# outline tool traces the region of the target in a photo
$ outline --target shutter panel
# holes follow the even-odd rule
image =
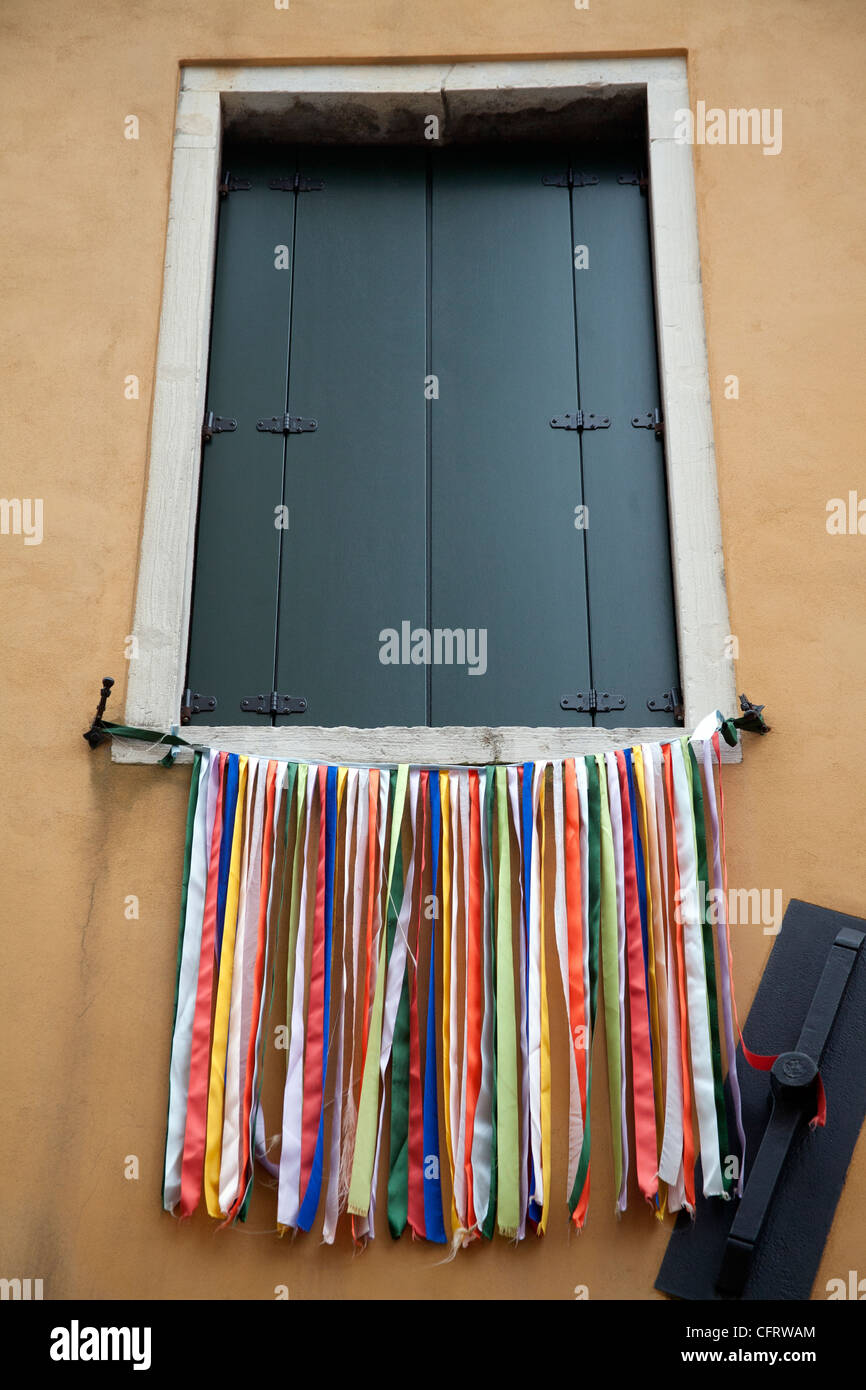
[[[573,190],[574,244],[588,247],[589,268],[574,270],[581,408],[611,417],[611,429],[584,433],[581,440],[584,485],[589,514],[587,562],[593,685],[626,696],[625,711],[596,715],[598,727],[674,725],[674,714],[650,713],[646,700],[657,698],[679,682],[669,539],[664,450],[651,429],[632,428],[631,418],[660,407],[647,205],[637,186],[618,184],[617,178],[634,170],[633,156],[626,152],[623,158],[594,160],[575,153],[573,167],[598,176],[599,184]]]
[[[577,399],[569,196],[542,184],[543,175],[568,159],[562,153],[502,146],[488,149],[447,149],[432,153],[432,371],[439,376],[439,399],[432,403],[432,626],[447,629],[487,629],[487,671],[470,676],[468,665],[435,665],[431,668],[432,724],[556,726],[565,723],[591,725],[590,715],[562,715],[560,699],[590,686],[583,532],[575,528],[575,509],[581,502],[577,435],[549,428],[552,416],[575,410]]]
[[[282,495],[283,437],[257,433],[256,421],[284,410],[288,350],[291,271],[275,269],[275,246],[292,246],[293,198],[269,191],[266,180],[274,173],[266,155],[249,150],[232,158],[227,150],[224,167],[253,184],[250,190],[230,193],[220,207],[207,409],[238,421],[236,432],[217,434],[203,449],[187,683],[193,690],[217,697],[216,713],[199,717],[199,722],[224,725],[250,723],[251,716],[240,711],[241,698],[271,689],[273,679],[279,539],[273,515]]]
[[[288,410],[295,415],[318,419],[317,432],[287,436],[285,499],[291,520],[283,541],[276,687],[283,693],[307,697],[307,714],[280,718],[275,722],[364,726],[425,724],[425,667],[381,664],[379,631],[409,622],[423,625],[426,603],[425,345],[426,341],[426,176],[423,150],[319,147],[300,153],[299,172],[324,181],[323,191],[298,194]]]

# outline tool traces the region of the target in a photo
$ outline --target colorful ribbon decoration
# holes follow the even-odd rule
[[[208,1213],[226,1224],[247,1219],[257,1161],[277,1180],[277,1228],[311,1230],[319,1219],[328,1244],[344,1225],[358,1243],[373,1237],[380,1161],[386,1169],[388,1231],[458,1248],[480,1238],[523,1239],[529,1225],[541,1236],[559,1209],[581,1230],[587,1218],[590,1192],[594,1044],[597,1031],[605,1031],[616,1211],[625,1210],[631,1181],[657,1214],[694,1208],[697,1157],[706,1196],[743,1190],[745,1153],[736,1068],[729,1070],[731,1133],[723,1086],[738,1036],[727,916],[706,911],[727,893],[719,746],[717,735],[547,762],[481,768],[350,768],[263,759],[204,749],[195,753],[187,812],[162,1204],[186,1219],[204,1197]],[[264,1072],[282,1066],[282,1143],[277,1165],[267,1158],[261,1100]],[[552,1077],[568,1075],[568,1165],[558,1173],[552,1146]],[[568,1038],[557,1037],[550,1009],[551,976],[559,974]],[[275,970],[286,951],[285,993]]]

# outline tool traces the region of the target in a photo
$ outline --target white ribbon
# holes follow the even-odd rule
[[[693,812],[683,745],[680,741],[670,744],[674,789],[676,838],[680,880],[680,898],[679,909],[682,913],[691,1059],[700,1142],[704,1196],[725,1196],[725,1190],[721,1171],[707,1000],[707,986],[697,888],[697,864]]]
[[[211,782],[218,773],[219,756],[205,750],[201,760],[190,856],[190,864],[178,986],[177,1008],[171,1048],[167,1129],[164,1178],[164,1208],[172,1212],[180,1201],[182,1165],[188,1095],[192,1035],[199,968],[208,862],[208,825],[209,789]]]

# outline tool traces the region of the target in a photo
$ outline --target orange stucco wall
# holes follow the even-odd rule
[[[604,1105],[599,1105],[592,1219],[580,1240],[557,1221],[545,1241],[473,1249],[445,1267],[422,1245],[381,1238],[359,1259],[344,1239],[333,1249],[256,1234],[273,1223],[273,1199],[260,1191],[247,1231],[214,1235],[203,1216],[182,1229],[160,1210],[159,1194],[187,772],[115,765],[81,741],[104,672],[118,676],[115,715],[121,713],[143,503],[179,63],[687,54],[692,103],[783,108],[784,150],[772,159],[753,146],[694,149],[710,369],[732,631],[739,640],[738,687],[765,703],[774,731],[727,774],[731,882],[866,912],[861,717],[866,695],[866,536],[827,534],[826,501],[866,487],[863,459],[864,262],[861,104],[865,16],[859,0],[728,0],[593,0],[586,11],[565,0],[365,0],[292,0],[287,12],[267,0],[63,0],[47,5],[5,0],[0,17],[3,200],[2,229],[3,496],[44,499],[44,541],[1,535],[4,659],[2,1040],[4,1044],[0,1275],[43,1278],[46,1297],[272,1298],[275,1284],[287,1284],[292,1297],[569,1297],[583,1283],[592,1298],[648,1298],[668,1234],[637,1198],[622,1222],[613,1220]],[[861,1264],[866,1240],[866,1148],[860,1142],[814,1291]],[[736,983],[744,1016],[772,942],[757,924],[735,932]],[[124,400],[123,378],[140,376],[141,400]],[[124,116],[139,116],[140,140],[123,139]],[[124,919],[126,895],[140,896],[140,920]],[[739,400],[724,399],[726,375],[739,376]],[[140,1180],[124,1178],[124,1159],[139,1157]]]

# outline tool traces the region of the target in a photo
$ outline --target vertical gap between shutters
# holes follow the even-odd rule
[[[575,232],[574,202],[575,190],[569,189],[570,236],[569,259],[572,294],[575,344],[575,366],[577,401],[577,408],[582,409],[580,389],[580,358],[576,274],[574,262]],[[588,527],[582,533],[583,560],[585,576],[585,588],[589,682],[590,689],[595,689],[595,675],[593,666],[592,628],[588,552]],[[581,506],[585,501],[583,444],[582,435],[578,430],[577,437]],[[591,723],[594,728],[596,722],[596,715],[591,714]]]
[[[290,290],[289,299],[288,344],[286,358],[286,374],[284,411],[288,412],[290,408],[290,393],[295,265],[298,194],[290,194],[291,218]],[[276,588],[273,672],[271,690],[276,691],[278,687],[279,649],[282,571],[285,531],[282,527],[279,532]],[[282,441],[282,471],[280,496],[282,505],[286,505],[286,493],[289,435],[284,433]],[[293,172],[299,173],[299,156],[296,149]],[[276,727],[276,715],[270,715],[270,725]]]
[[[432,529],[433,467],[432,452],[433,402],[427,389],[432,370],[432,207],[433,185],[432,152],[428,150],[426,156],[426,232],[425,236],[426,282],[426,323],[425,372],[426,510],[425,556],[426,578],[425,588],[426,598],[425,626],[428,633],[432,631]],[[432,724],[432,662],[428,662],[425,669],[425,722],[429,728]]]

